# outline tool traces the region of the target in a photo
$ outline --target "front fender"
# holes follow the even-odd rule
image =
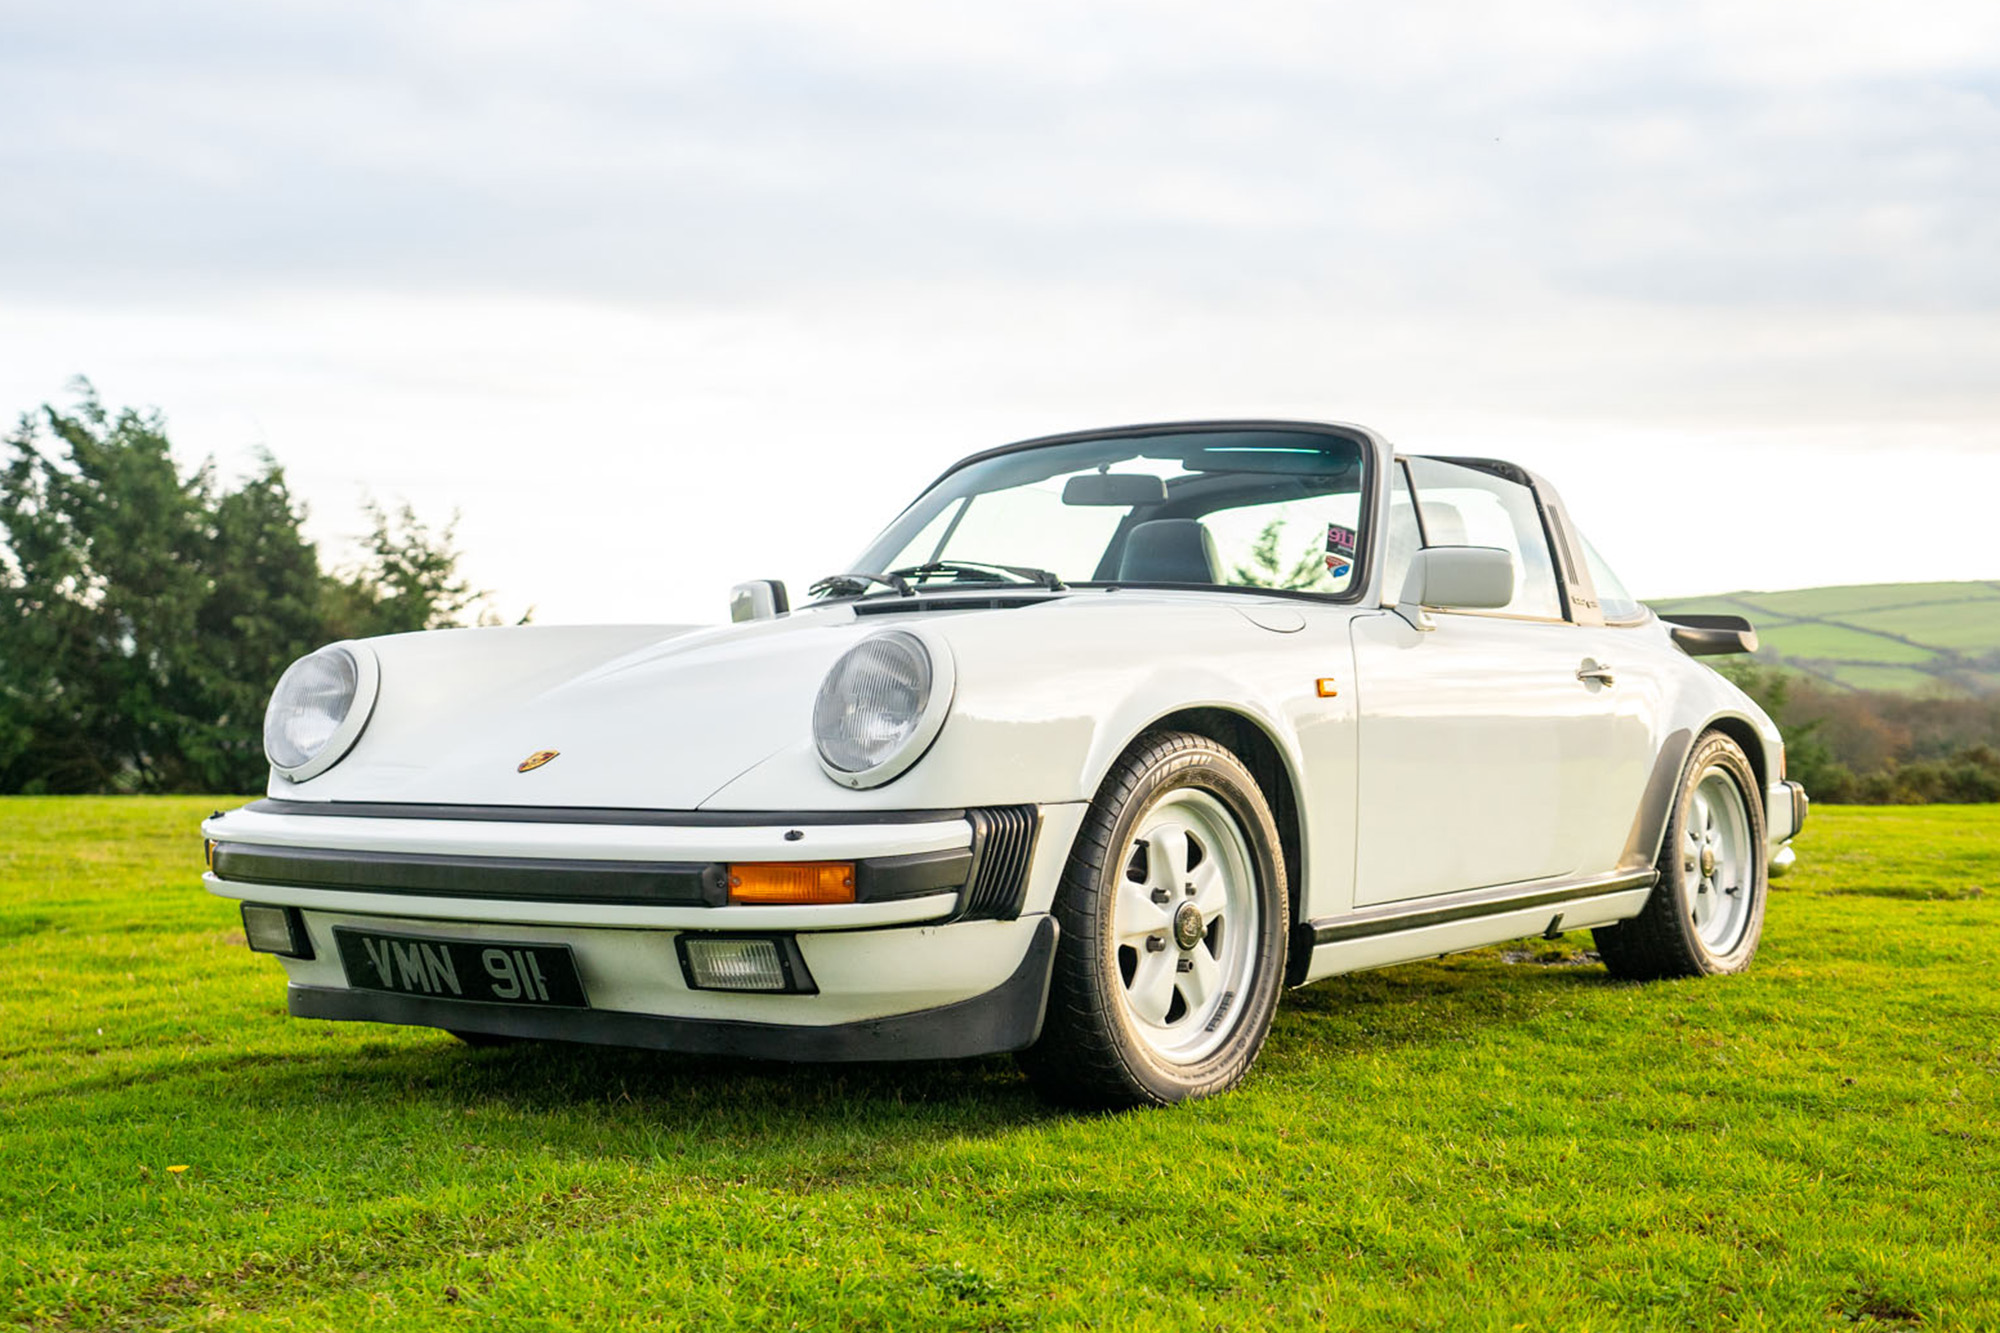
[[[976,805],[1089,801],[1131,739],[1165,716],[1189,708],[1222,708],[1249,718],[1273,739],[1296,780],[1297,733],[1285,701],[1298,698],[1303,669],[1291,664],[1305,634],[1279,634],[1260,628],[1228,606],[1139,604],[1127,606],[1092,597],[932,622],[930,628],[947,636],[958,667],[952,712],[927,755],[891,783],[863,791],[844,790],[822,773],[810,736],[802,735],[713,794],[701,808],[718,810],[959,808]],[[1329,658],[1346,653],[1344,626],[1338,642],[1318,644]],[[1176,642],[1191,645],[1184,656],[1174,650]]]

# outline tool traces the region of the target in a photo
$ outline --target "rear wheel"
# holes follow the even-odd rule
[[[1660,876],[1644,910],[1636,917],[1593,932],[1599,954],[1613,974],[1634,979],[1701,976],[1743,971],[1751,962],[1761,937],[1767,885],[1764,811],[1754,770],[1736,742],[1718,731],[1701,736],[1689,760],[1669,823],[1657,867]]]
[[[1019,1059],[1042,1093],[1062,1102],[1098,1106],[1162,1105],[1226,1090],[1242,1080],[1265,1041],[1280,989],[1288,924],[1288,898],[1275,823],[1254,778],[1233,754],[1204,736],[1164,732],[1141,740],[1113,767],[1080,831],[1054,905],[1061,932],[1043,1036]]]

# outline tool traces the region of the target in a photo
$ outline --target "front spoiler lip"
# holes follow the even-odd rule
[[[290,986],[287,1006],[294,1017],[417,1025],[493,1035],[791,1062],[899,1061],[961,1058],[1024,1049],[1040,1037],[1059,932],[1055,918],[1043,916],[1020,964],[1008,979],[983,995],[926,1010],[838,1024],[812,1025],[671,1017],[609,1010],[536,1009],[322,987]]]

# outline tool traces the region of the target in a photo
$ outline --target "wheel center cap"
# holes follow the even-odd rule
[[[1713,847],[1706,847],[1702,851],[1700,861],[1701,873],[1704,878],[1712,878],[1715,872],[1717,860]]]
[[[1173,926],[1176,942],[1182,950],[1192,949],[1205,936],[1206,928],[1200,909],[1191,901],[1184,901],[1176,911]]]

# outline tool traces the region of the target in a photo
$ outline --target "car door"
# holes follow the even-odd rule
[[[1609,744],[1603,705],[1588,681],[1579,679],[1582,643],[1567,618],[1551,547],[1531,487],[1493,472],[1434,459],[1412,458],[1394,478],[1386,546],[1388,574],[1399,583],[1395,552],[1400,544],[1500,546],[1515,558],[1514,601],[1492,612],[1432,610],[1426,631],[1392,611],[1353,620],[1353,644],[1358,702],[1356,905],[1374,905],[1490,886],[1559,879],[1588,869],[1589,839],[1572,824]],[[1398,510],[1417,531],[1397,534]],[[1385,584],[1384,601],[1393,602],[1401,589]]]
[[[1670,784],[1679,774],[1660,770],[1671,707],[1670,686],[1677,653],[1648,631],[1650,615],[1627,591],[1606,562],[1545,492],[1544,509],[1556,518],[1558,552],[1569,542],[1565,565],[1574,604],[1588,600],[1596,614],[1575,614],[1585,688],[1599,712],[1601,731],[1587,781],[1573,780],[1568,796],[1576,815],[1569,822],[1583,843],[1581,865],[1589,871],[1642,866],[1652,860],[1652,843],[1639,837],[1645,824],[1643,804],[1666,799],[1664,791],[1649,791],[1649,784]]]

